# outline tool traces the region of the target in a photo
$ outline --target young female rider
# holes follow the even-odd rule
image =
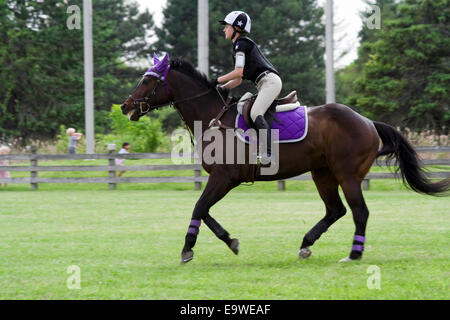
[[[235,69],[231,72],[215,80],[217,84],[225,83],[222,87],[230,90],[238,86],[242,83],[242,79],[250,80],[254,83],[258,91],[258,95],[251,110],[251,118],[258,130],[265,129],[267,133],[267,153],[258,156],[262,164],[269,164],[271,160],[271,139],[270,128],[263,115],[280,93],[282,88],[282,82],[276,69],[263,54],[254,41],[247,36],[250,32],[251,26],[251,19],[245,12],[239,11],[233,11],[226,16],[224,20],[218,21],[226,27],[224,27],[225,39],[233,41],[233,59],[235,63]]]

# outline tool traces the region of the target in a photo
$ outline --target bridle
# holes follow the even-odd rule
[[[143,98],[135,98],[131,95],[128,96],[132,101],[135,108],[141,113],[138,115],[144,115],[151,111],[151,110],[156,109],[161,106],[166,105],[165,103],[154,106],[150,106],[150,100],[156,96],[156,91],[158,87],[161,82],[165,85],[167,93],[170,95],[170,91],[167,84],[165,78],[167,77],[153,69],[151,71],[145,73],[143,78],[139,84],[143,81],[144,77],[152,75],[156,77],[157,79],[151,93]]]
[[[161,73],[152,68],[144,74],[144,77],[148,76],[153,76],[157,79],[153,88],[150,94],[142,98],[134,98],[131,94],[129,97],[133,102],[135,109],[138,112],[138,116],[142,116],[155,109],[167,105],[167,103],[160,104],[151,106],[150,103],[152,99],[156,96],[156,92],[160,83],[164,84],[169,97],[169,105],[173,106],[178,104],[196,99],[206,95],[213,91],[213,87],[208,90],[196,95],[178,100],[175,101],[170,98],[171,94],[166,80],[168,72],[168,69]],[[220,128],[225,129],[235,129],[234,127],[228,126],[222,123],[220,120],[225,113],[229,110],[231,106],[237,104],[237,102],[230,104],[231,100],[229,97],[226,102],[216,85],[215,89],[223,102],[223,106],[219,114],[209,122],[208,129],[216,129]],[[175,108],[181,117],[184,121],[183,117],[177,108]],[[192,136],[191,132],[191,141],[193,144]],[[139,84],[143,81],[143,78]]]
[[[129,97],[132,101],[135,107],[139,112],[139,116],[144,115],[153,110],[166,105],[168,103],[164,103],[152,106],[150,105],[151,99],[156,96],[156,90],[161,82],[165,87],[170,99],[171,94],[168,85],[166,81],[167,73],[163,74],[151,68],[151,70],[145,73],[143,77],[149,76],[153,76],[157,78],[154,86],[150,94],[142,98],[134,98],[131,94]],[[213,89],[209,89],[202,93],[186,98],[174,101],[175,100],[169,100],[169,105],[173,106],[173,105],[192,100],[206,95],[210,93]]]

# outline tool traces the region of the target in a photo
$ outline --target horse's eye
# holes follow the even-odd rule
[[[143,85],[147,85],[149,83],[149,79],[145,78],[147,79],[144,79],[142,83]]]

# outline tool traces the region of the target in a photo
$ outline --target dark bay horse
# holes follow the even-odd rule
[[[351,209],[356,228],[350,255],[340,261],[360,260],[364,249],[366,226],[369,213],[362,192],[361,183],[377,157],[384,156],[389,160],[395,159],[404,183],[416,192],[432,195],[437,195],[448,192],[449,186],[449,179],[431,183],[421,165],[418,156],[408,141],[393,127],[384,123],[372,121],[360,115],[345,105],[337,104],[327,104],[308,108],[309,131],[305,139],[295,143],[280,144],[278,159],[279,168],[277,173],[272,175],[262,175],[259,171],[254,172],[255,165],[250,163],[238,164],[202,163],[203,168],[210,174],[207,185],[195,206],[187,233],[181,255],[183,264],[193,259],[193,250],[202,220],[236,255],[239,250],[239,240],[230,238],[229,233],[209,214],[209,209],[226,195],[230,190],[244,182],[278,180],[295,176],[311,171],[313,180],[326,208],[325,216],[304,236],[299,253],[300,258],[308,258],[311,254],[310,248],[331,225],[347,213],[337,188],[341,186],[347,202]],[[173,104],[190,130],[194,133],[194,121],[202,121],[202,133],[207,132],[210,121],[223,111],[223,100],[206,76],[197,71],[189,62],[178,59],[169,62],[167,54],[161,61],[155,56],[155,66],[147,71],[138,86],[122,106],[122,112],[134,121],[138,121],[140,117],[158,107]],[[237,112],[235,107],[226,111],[220,119],[225,126],[233,127]],[[201,149],[206,148],[211,142],[202,140]],[[244,142],[234,139],[235,148]],[[380,138],[382,142],[382,147],[379,151]],[[249,147],[245,145],[247,153]]]

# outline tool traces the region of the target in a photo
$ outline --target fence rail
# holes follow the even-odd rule
[[[200,190],[203,183],[208,181],[208,176],[202,176],[202,166],[197,164],[163,165],[133,165],[119,166],[115,165],[115,159],[171,159],[171,153],[149,153],[119,154],[110,152],[106,154],[90,154],[60,155],[38,154],[34,153],[26,154],[0,155],[0,160],[13,160],[30,161],[30,166],[0,166],[0,171],[30,172],[30,177],[12,178],[0,178],[0,183],[29,183],[32,189],[37,189],[40,183],[107,183],[110,189],[115,189],[118,182],[119,183],[194,183],[195,190]],[[117,177],[115,172],[122,171],[179,171],[181,170],[193,170],[193,176],[159,177]],[[39,172],[71,172],[74,171],[90,172],[97,171],[108,172],[108,177],[86,177],[82,178],[64,177],[55,178],[45,177],[39,177]],[[38,165],[39,161],[64,160],[84,160],[96,160],[101,159],[108,160],[109,165],[88,165],[64,166]],[[375,179],[389,179],[400,178],[394,173],[388,172],[386,173],[369,173],[363,182],[363,188],[367,190],[370,186],[370,180]],[[278,190],[286,190],[286,181],[311,180],[311,174],[305,174],[295,177],[278,181]],[[450,147],[416,147],[415,150],[421,152],[445,153],[450,152]],[[429,165],[437,165],[450,166],[450,159],[435,159],[433,160],[424,160],[422,164]],[[430,178],[450,178],[450,171],[430,172]],[[375,162],[372,166],[385,166],[383,162]]]

